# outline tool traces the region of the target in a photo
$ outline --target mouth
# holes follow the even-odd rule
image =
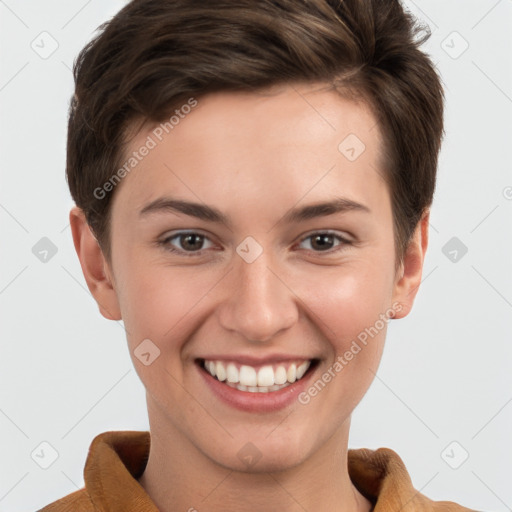
[[[217,381],[236,390],[249,393],[274,393],[289,387],[306,377],[314,370],[318,363],[319,359],[302,359],[283,361],[277,363],[256,365],[242,364],[236,361],[232,361],[209,359],[199,359],[195,361],[202,369]]]

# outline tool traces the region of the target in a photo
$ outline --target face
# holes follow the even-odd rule
[[[414,290],[413,270],[394,272],[395,258],[392,210],[389,191],[382,175],[380,159],[381,137],[374,117],[365,104],[342,99],[338,93],[320,85],[279,86],[262,93],[218,93],[199,98],[196,106],[168,133],[148,124],[130,140],[127,157],[151,139],[156,143],[117,186],[112,206],[111,265],[104,265],[113,288],[97,287],[95,295],[106,317],[124,319],[131,357],[146,390],[151,425],[176,435],[188,450],[228,468],[248,470],[246,454],[261,458],[253,471],[268,471],[292,467],[323,452],[329,444],[347,438],[351,414],[373,380],[383,350],[387,318],[406,315]]]

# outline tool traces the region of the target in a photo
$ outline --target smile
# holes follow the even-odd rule
[[[202,367],[213,377],[231,387],[240,390],[255,393],[266,393],[278,391],[289,386],[302,378],[312,364],[312,360],[303,360],[286,362],[270,365],[270,364],[257,367],[233,362],[214,360],[202,360]]]

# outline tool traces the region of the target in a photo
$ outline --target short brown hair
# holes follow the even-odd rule
[[[126,132],[136,119],[161,123],[179,106],[191,98],[218,91],[257,91],[274,85],[298,82],[329,82],[343,95],[362,98],[370,105],[377,120],[384,142],[384,175],[389,185],[393,209],[394,237],[398,265],[402,259],[415,227],[432,202],[435,186],[438,155],[443,135],[443,111],[444,95],[440,79],[429,57],[418,48],[430,35],[429,27],[421,24],[396,0],[215,0],[133,0],[108,22],[99,26],[99,34],[81,51],[74,64],[75,92],[69,109],[66,174],[71,195],[83,212],[108,262],[111,256],[109,228],[112,193],[100,198],[93,192],[109,180],[122,163]]]

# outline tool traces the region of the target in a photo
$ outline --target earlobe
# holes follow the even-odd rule
[[[430,213],[428,209],[418,223],[409,244],[403,259],[403,262],[398,272],[394,288],[393,301],[400,303],[401,307],[394,318],[404,318],[411,310],[421,282],[424,259],[428,244],[429,217]]]
[[[120,311],[117,295],[114,285],[109,266],[98,243],[87,222],[84,213],[80,208],[75,206],[71,209],[69,217],[74,246],[81,264],[82,271],[88,287],[98,305],[100,313],[107,319],[118,320],[122,318]]]

